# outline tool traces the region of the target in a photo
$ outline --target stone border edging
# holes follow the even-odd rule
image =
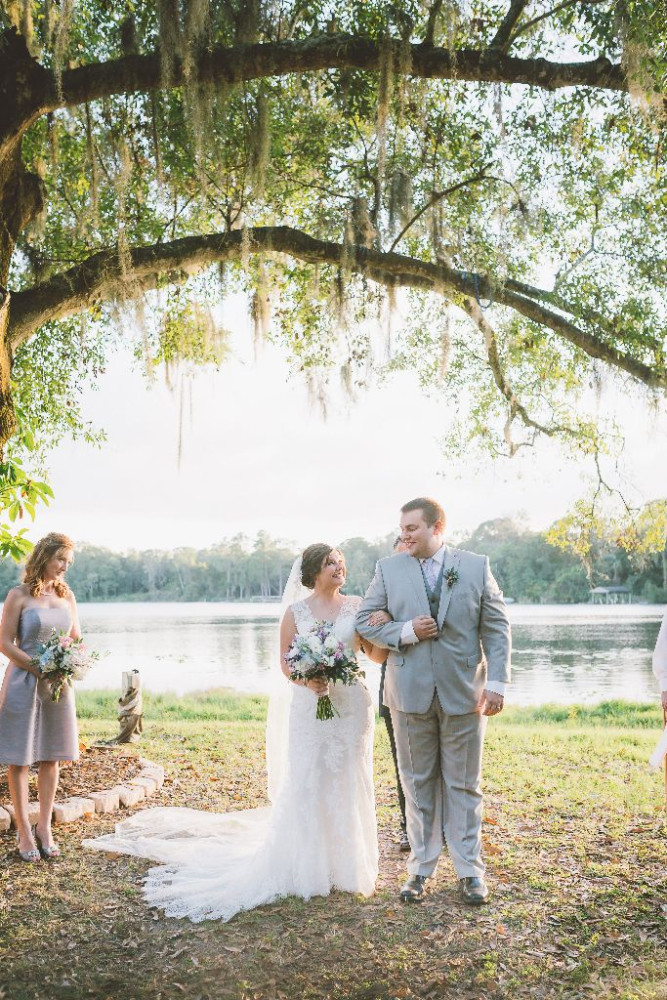
[[[136,777],[110,789],[94,792],[84,797],[80,796],[70,797],[60,802],[54,803],[53,814],[53,823],[59,825],[74,822],[80,819],[86,819],[97,813],[109,813],[136,805],[151,796],[163,786],[165,778],[165,770],[163,766],[152,762],[144,758],[139,758],[140,772]],[[0,832],[4,832],[15,826],[13,808],[10,804],[0,805]],[[31,824],[35,823],[39,816],[39,802],[31,802],[29,806],[29,819]]]

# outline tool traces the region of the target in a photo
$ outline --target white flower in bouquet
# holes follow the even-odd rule
[[[72,685],[73,681],[83,679],[100,655],[97,651],[89,651],[82,639],[75,639],[66,634],[59,634],[52,628],[52,635],[46,643],[40,645],[39,654],[32,659],[42,676],[52,686],[51,700],[58,702],[64,684]]]
[[[72,647],[70,653],[70,663],[72,680],[78,681],[84,678],[92,665],[92,655],[82,641],[80,645]]]
[[[331,683],[340,682],[349,685],[365,675],[360,669],[354,651],[337,638],[332,625],[326,622],[316,622],[313,630],[305,635],[296,635],[285,657],[292,679],[306,681],[316,678],[322,678]],[[316,717],[321,720],[331,719],[338,713],[334,707],[328,694],[318,697]]]
[[[307,641],[307,647],[308,651],[314,660],[322,656],[323,650],[323,644],[320,638],[316,633],[308,634]]]

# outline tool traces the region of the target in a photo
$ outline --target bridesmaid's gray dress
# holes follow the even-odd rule
[[[0,764],[31,765],[40,761],[73,760],[78,759],[78,734],[74,694],[71,687],[65,683],[58,702],[51,702],[51,688],[49,684],[9,661],[0,693]],[[48,641],[54,628],[59,632],[69,632],[71,625],[71,614],[68,605],[51,608],[33,606],[22,610],[19,621],[17,645],[30,656],[36,655],[38,643]]]

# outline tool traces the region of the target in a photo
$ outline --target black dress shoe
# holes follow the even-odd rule
[[[489,892],[483,878],[479,877],[466,877],[459,880],[459,893],[462,899],[467,903],[471,905],[482,905],[488,901]]]
[[[425,891],[426,876],[416,875],[411,875],[402,887],[400,893],[400,898],[403,903],[418,903],[422,901]]]
[[[402,852],[409,852],[411,849],[407,834],[405,829],[401,829],[399,840],[399,850]]]

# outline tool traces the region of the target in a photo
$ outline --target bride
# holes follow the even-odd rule
[[[238,913],[291,894],[305,899],[329,893],[332,888],[367,895],[373,892],[378,870],[378,848],[372,776],[374,712],[370,695],[363,683],[328,686],[323,680],[291,681],[284,658],[296,634],[307,634],[322,620],[333,624],[336,636],[357,653],[360,647],[375,662],[381,662],[385,654],[355,633],[354,620],[361,598],[341,595],[347,572],[342,552],[320,542],[308,547],[295,563],[282,599],[287,606],[281,625],[281,675],[270,700],[267,727],[267,761],[270,807],[216,814],[181,808],[144,809],[116,826],[114,833],[83,843],[90,848],[141,856],[164,863],[148,871],[143,894],[148,902],[163,909],[168,916],[228,920]],[[326,722],[316,719],[316,698],[328,692],[338,715]]]

